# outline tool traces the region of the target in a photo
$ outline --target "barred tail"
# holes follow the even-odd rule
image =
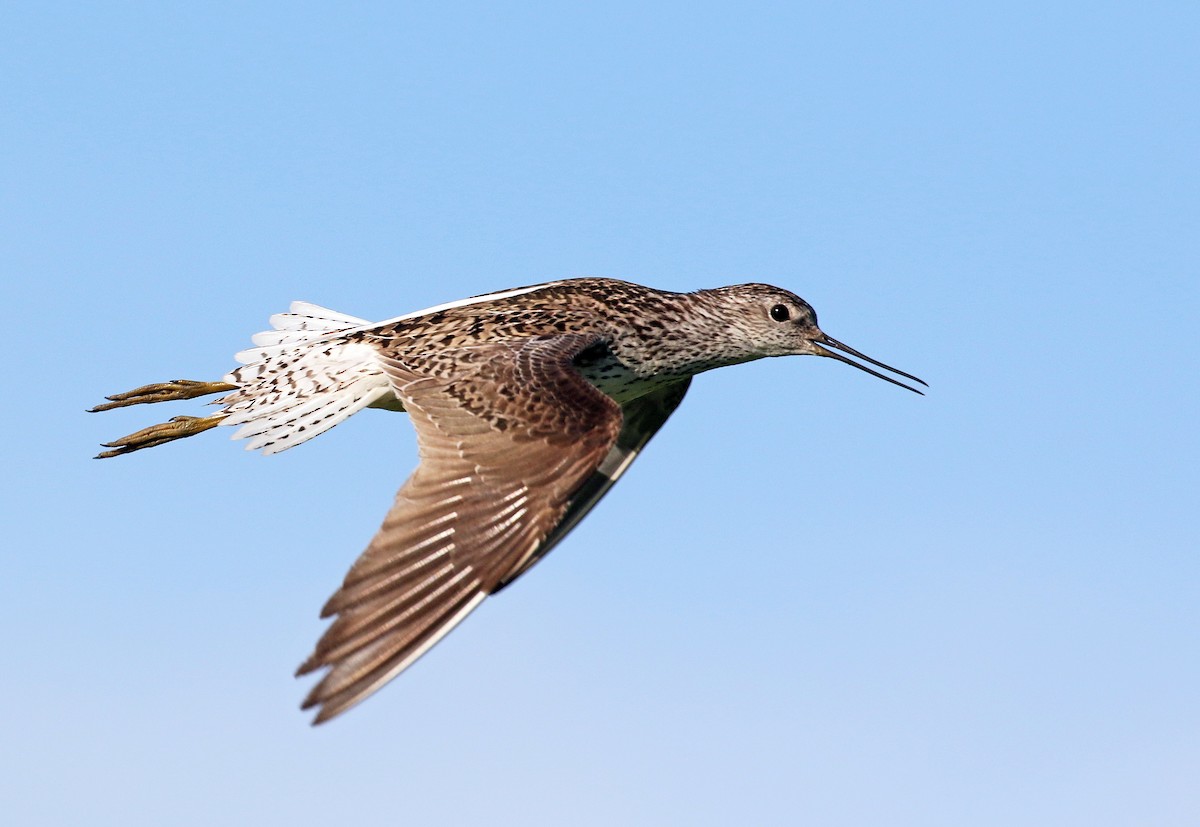
[[[98,411],[138,404],[187,399],[219,392],[228,392],[215,402],[225,409],[210,417],[178,417],[106,444],[100,458],[120,455],[200,433],[219,424],[240,426],[233,437],[250,439],[246,449],[277,453],[322,433],[369,404],[397,407],[374,346],[346,340],[345,333],[369,325],[368,321],[302,302],[294,302],[287,312],[270,317],[273,329],[253,336],[254,347],[235,356],[243,365],[225,376],[222,382],[209,383],[184,380],[145,386],[129,392],[108,397],[109,401],[91,410]]]
[[[240,426],[233,437],[248,439],[247,449],[273,454],[299,444],[325,431],[361,409],[392,395],[375,346],[346,340],[345,332],[370,325],[368,321],[302,302],[294,302],[288,312],[270,317],[273,329],[253,336],[254,347],[235,355],[244,365],[229,373],[224,380],[238,388],[217,401],[225,406],[225,424]]]

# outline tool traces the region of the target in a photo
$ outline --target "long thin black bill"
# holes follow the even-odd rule
[[[856,362],[828,348],[833,348],[860,359],[897,375],[913,381],[927,387],[927,383],[918,378],[873,359],[824,334],[821,339],[814,341],[820,355],[829,357],[845,363],[893,384],[924,396],[922,391],[901,382]]]

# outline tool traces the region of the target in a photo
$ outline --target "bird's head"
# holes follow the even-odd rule
[[[745,284],[700,292],[704,297],[721,307],[721,316],[726,321],[728,333],[743,346],[749,359],[793,355],[815,355],[836,359],[884,380],[919,394],[923,391],[849,358],[851,356],[903,378],[925,386],[924,381],[869,357],[828,336],[818,326],[816,313],[806,301],[787,290],[764,284]]]

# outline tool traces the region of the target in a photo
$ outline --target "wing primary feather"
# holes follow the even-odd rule
[[[486,596],[483,592],[468,596],[454,605],[453,613],[416,645],[411,647],[401,658],[378,666],[366,674],[357,676],[356,680],[337,691],[326,693],[321,683],[314,687],[302,705],[302,709],[308,709],[319,704],[321,708],[313,720],[314,725],[321,724],[340,714],[369,696],[421,657],[472,612]]]

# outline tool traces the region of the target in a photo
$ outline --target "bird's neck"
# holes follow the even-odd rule
[[[610,346],[617,358],[631,370],[643,376],[667,375],[689,376],[716,368],[753,360],[763,356],[746,346],[735,325],[730,324],[729,315],[711,291],[683,294],[654,292],[646,298],[643,312],[610,320],[616,329]]]

